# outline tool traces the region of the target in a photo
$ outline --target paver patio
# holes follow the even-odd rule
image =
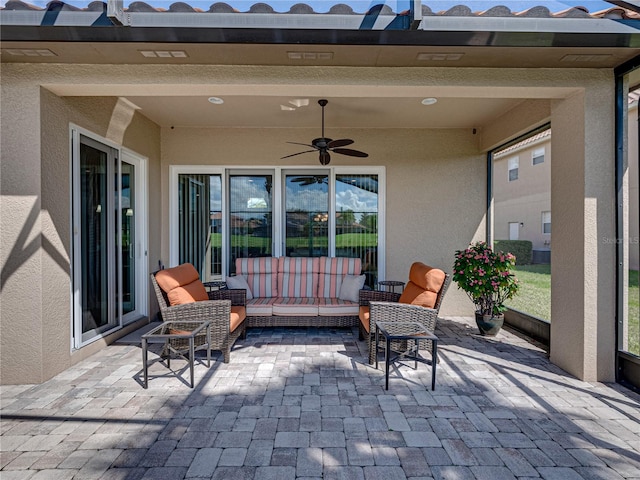
[[[41,385],[7,386],[1,387],[2,415],[0,445],[0,479],[155,479],[168,480],[190,478],[278,480],[319,478],[352,480],[439,479],[640,479],[640,396],[616,384],[580,382],[549,362],[543,350],[505,329],[495,338],[478,336],[470,318],[443,319],[438,326],[440,360],[435,391],[430,391],[430,366],[419,364],[417,372],[411,364],[391,371],[389,391],[384,390],[384,374],[366,363],[366,346],[354,329],[253,329],[233,349],[230,364],[221,363],[219,355],[209,370],[202,364],[196,364],[196,389],[189,388],[187,363],[175,359],[171,367],[180,371],[179,378],[158,363],[150,368],[149,389],[141,388],[141,353],[138,345],[113,345]]]

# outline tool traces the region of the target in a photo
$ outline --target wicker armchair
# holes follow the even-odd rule
[[[406,297],[409,288],[416,288],[414,281],[418,283],[415,277],[432,268],[418,262],[412,265],[408,284],[403,294],[391,292],[364,290],[360,290],[360,309],[359,338],[367,341],[369,356],[368,360],[369,364],[374,364],[377,353],[375,346],[375,325],[376,321],[392,322],[390,321],[418,322],[424,325],[429,331],[435,331],[439,311],[442,301],[451,281],[451,275],[443,272],[445,278],[436,294],[433,309],[418,304],[404,303],[400,301],[402,297]],[[432,341],[421,342],[427,350],[432,351]],[[403,350],[405,346],[393,343],[391,348]],[[362,321],[368,321],[368,330]]]
[[[171,306],[167,295],[157,282],[155,276],[157,271],[150,275],[152,283],[158,302],[163,321],[191,322],[198,321],[211,321],[211,342],[210,349],[221,351],[224,357],[224,363],[230,363],[230,351],[234,343],[239,337],[246,338],[246,325],[244,308],[246,304],[246,290],[224,289],[207,292],[209,300],[194,302]],[[240,312],[242,319],[241,323],[232,331],[230,331],[230,322],[232,307],[241,307]],[[179,351],[188,349],[188,340],[172,340],[171,347]],[[206,335],[203,334],[195,337],[195,349],[200,350],[206,348]]]

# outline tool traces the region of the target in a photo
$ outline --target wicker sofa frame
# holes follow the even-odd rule
[[[398,303],[401,294],[392,292],[380,291],[361,290],[359,294],[360,306],[370,306],[369,324],[369,332],[363,327],[362,322],[358,322],[359,328],[359,339],[367,341],[369,356],[369,364],[373,364],[377,355],[375,343],[375,321],[381,321],[390,322],[395,321],[418,322],[424,325],[429,331],[434,332],[436,328],[438,315],[442,301],[451,281],[451,274],[445,274],[445,279],[438,293],[435,304],[433,309],[420,306],[402,303]],[[392,348],[401,351],[406,348],[406,344],[392,343]],[[432,351],[432,341],[424,341],[427,350]]]
[[[190,322],[199,321],[211,321],[211,342],[210,349],[223,352],[224,363],[229,363],[231,349],[238,338],[245,338],[247,322],[246,318],[234,331],[230,332],[229,324],[230,320],[231,306],[246,306],[246,291],[239,289],[221,289],[208,292],[209,300],[171,306],[166,294],[159,286],[155,278],[156,271],[151,276],[151,281],[159,304],[162,321]],[[206,334],[195,336],[195,350],[206,348]],[[188,350],[188,340],[172,340],[172,348],[179,350]],[[179,327],[179,323],[174,326]]]
[[[320,327],[330,327],[337,328],[356,327],[359,322],[359,317],[355,315],[329,316],[281,316],[273,315],[271,316],[248,316],[246,320],[248,327]]]

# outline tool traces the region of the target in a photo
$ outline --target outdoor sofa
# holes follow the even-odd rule
[[[359,292],[364,286],[365,277],[361,272],[361,259],[341,257],[258,257],[258,258],[236,258],[236,274],[225,279],[229,288],[240,288],[246,291],[247,327],[297,326],[302,327],[354,327],[358,325],[359,306]]]

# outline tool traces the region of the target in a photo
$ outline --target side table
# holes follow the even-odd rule
[[[414,340],[413,357],[406,357],[414,360],[416,369],[418,361],[428,364],[429,361],[418,356],[419,352],[419,341],[431,340],[433,345],[431,358],[432,376],[431,389],[435,390],[437,355],[437,346],[438,338],[434,333],[429,331],[420,322],[384,321],[377,321],[375,335],[376,363],[376,370],[378,366],[379,335],[385,337],[385,389],[388,390],[389,378],[389,371],[390,363],[400,357],[404,356],[404,354],[399,354],[391,358],[391,345],[392,341],[401,341]]]
[[[405,282],[400,281],[388,280],[384,280],[382,281],[378,281],[378,286],[387,291],[395,293],[396,291],[396,287],[400,287],[401,292],[405,284]]]
[[[143,386],[146,390],[148,386],[148,343],[164,343],[164,349],[168,350],[167,363],[167,368],[170,368],[170,363],[171,353],[174,353],[189,362],[190,372],[191,388],[194,388],[194,368],[195,346],[195,337],[199,334],[206,332],[206,343],[201,346],[205,346],[207,353],[207,368],[210,368],[211,360],[210,352],[211,338],[211,321],[166,321],[151,330],[142,336],[142,351],[144,382]],[[172,347],[172,340],[177,340],[179,339],[186,339],[188,343],[188,359],[185,355],[183,350]]]
[[[208,290],[209,291],[225,289],[227,288],[226,282],[224,281],[210,281],[208,282],[203,282],[203,284]]]

